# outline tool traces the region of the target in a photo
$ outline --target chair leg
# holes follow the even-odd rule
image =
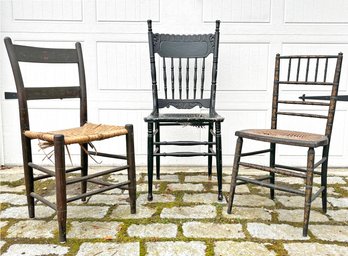
[[[271,151],[270,154],[270,167],[273,168],[275,167],[276,149],[276,145],[275,143],[271,143],[270,146]],[[270,182],[271,184],[275,184],[275,173],[271,172],[270,173],[270,177],[271,175]],[[274,188],[270,188],[270,197],[273,201],[275,196],[275,192]]]
[[[222,201],[223,197],[222,192],[222,152],[221,133],[221,124],[220,122],[216,122],[215,124],[216,132],[216,167],[217,171],[218,189],[218,200],[221,201]]]
[[[309,148],[307,158],[307,172],[306,179],[305,196],[304,215],[303,236],[307,236],[308,232],[308,228],[310,213],[311,206],[312,192],[314,164],[315,152],[313,148]]]
[[[152,201],[153,199],[152,191],[153,175],[153,123],[149,122],[148,125],[148,160],[147,158],[148,166],[148,172],[147,170],[148,178],[148,201]]]
[[[159,180],[160,180],[160,156],[156,156],[156,179]],[[156,122],[155,125],[156,132],[155,139],[156,142],[160,142],[160,126],[158,122]],[[158,148],[157,152],[160,153],[160,145],[156,145],[157,149]]]
[[[210,154],[208,157],[208,177],[211,178],[212,174],[212,157]],[[212,131],[214,127],[213,128],[213,123],[210,123],[208,127],[209,127],[208,130],[208,142],[212,142],[213,140],[213,136],[211,132]],[[208,147],[208,153],[212,151],[209,150],[213,148],[213,146],[209,144]]]
[[[88,174],[88,156],[86,152],[81,148],[81,168],[82,166],[81,173],[81,177],[89,175]],[[83,194],[87,192],[87,180],[83,180],[85,181],[81,181],[81,193]],[[83,144],[81,145],[84,149],[88,150],[88,144]],[[86,201],[86,197],[84,197],[80,200],[85,201]]]
[[[322,208],[324,213],[328,212],[327,211],[327,175],[328,163],[329,151],[329,147],[328,145],[323,148],[323,150],[322,157],[326,157],[326,161],[322,164],[321,173],[321,186],[324,186],[324,190],[322,192]]]
[[[231,182],[229,196],[227,211],[228,214],[231,214],[232,210],[232,208],[235,192],[236,184],[237,180],[236,180],[238,173],[241,154],[243,143],[243,138],[239,137],[238,137],[236,145],[234,160]]]
[[[129,166],[128,171],[128,178],[130,182],[129,187],[129,191],[130,203],[131,213],[134,214],[136,213],[136,174],[135,167],[134,146],[134,140],[133,125],[125,125],[128,132],[126,136],[126,140],[127,160],[127,165]]]
[[[59,242],[66,242],[66,228],[67,210],[66,187],[65,159],[64,150],[64,135],[55,135],[54,138],[55,163],[56,193],[56,208],[58,222],[59,236]]]
[[[26,190],[26,195],[27,199],[28,207],[29,218],[34,218],[35,216],[35,211],[34,198],[29,194],[34,191],[33,167],[28,166],[28,162],[32,162],[31,139],[24,137],[24,135],[22,135],[22,142],[23,148],[22,146],[23,154],[23,161],[24,175]]]

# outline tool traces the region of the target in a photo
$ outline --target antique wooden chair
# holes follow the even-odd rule
[[[343,55],[340,52],[338,55],[318,56],[282,56],[276,54],[272,109],[272,118],[271,129],[253,129],[237,131],[235,136],[238,136],[235,153],[227,212],[231,213],[236,186],[248,183],[254,184],[270,188],[270,196],[274,200],[274,190],[276,189],[300,195],[305,196],[304,213],[303,236],[307,236],[311,204],[321,193],[322,199],[322,208],[325,213],[327,209],[327,173],[330,142],[334,118]],[[332,87],[330,102],[298,101],[280,100],[280,85],[287,86],[328,86]],[[278,129],[277,120],[278,115],[294,116],[301,117],[322,119],[326,121],[326,127],[324,135],[319,134],[295,131],[283,130]],[[307,161],[307,168],[301,168],[284,165],[276,163],[276,144],[281,144],[308,148]],[[315,107],[328,108],[326,115],[282,111],[277,108],[279,104],[301,105]],[[299,190],[275,183],[275,173],[290,176],[303,178],[305,182],[305,191]],[[271,143],[269,149],[245,153],[242,153],[243,138]],[[270,152],[270,166],[265,166],[239,161],[243,157]],[[239,176],[238,173],[239,166],[257,169],[263,171],[269,172],[269,175],[255,179]],[[312,190],[314,174],[321,176],[321,188],[313,195]],[[329,59],[334,71],[332,83],[327,81]],[[322,157],[319,161],[315,162],[315,148],[323,147]],[[280,72],[281,62],[285,70],[284,75],[285,79],[280,79]],[[301,74],[304,74],[303,79],[299,79],[301,67],[301,62],[304,69]],[[318,70],[323,70],[323,79],[320,78]],[[314,170],[321,165],[321,171]],[[291,72],[294,67],[296,72]]]
[[[148,34],[152,80],[153,112],[144,119],[148,124],[148,200],[152,200],[153,166],[153,157],[156,157],[156,177],[160,180],[160,156],[185,157],[208,156],[208,172],[209,178],[212,174],[212,156],[216,157],[218,188],[218,199],[222,201],[222,168],[221,145],[221,122],[225,119],[216,113],[215,107],[217,70],[219,41],[219,31],[220,21],[216,21],[216,29],[214,34],[188,35],[178,35],[152,33],[152,23],[150,19],[148,22]],[[208,141],[160,141],[160,130],[161,126],[184,126],[186,125],[197,126],[199,127],[208,126]],[[168,145],[188,147],[186,146],[207,145],[208,152],[172,152],[166,153],[161,151],[161,147]],[[212,78],[210,87],[204,85],[205,81],[206,59],[212,53]],[[162,64],[163,88],[160,89],[160,83],[157,79],[156,60],[156,53],[162,58]],[[160,113],[160,109],[172,107],[180,110],[185,109],[185,113],[177,111],[174,113]],[[187,110],[197,107],[208,109],[208,113],[190,113]],[[169,75],[170,80],[166,81]],[[152,129],[155,124],[155,131]]]
[[[66,231],[67,203],[80,199],[84,202],[87,197],[116,188],[129,190],[131,214],[136,212],[136,186],[135,173],[133,125],[117,126],[87,123],[87,101],[85,75],[81,44],[75,43],[76,49],[59,49],[39,48],[13,44],[10,38],[4,38],[15,80],[19,105],[20,125],[26,193],[30,219],[35,217],[35,207],[34,198],[55,210],[57,214],[59,231],[59,242],[66,242]],[[30,126],[27,100],[62,99],[64,98],[80,98],[80,127],[58,131],[42,132],[35,132],[30,130]],[[69,87],[25,87],[20,67],[19,62],[62,64],[78,64],[79,86]],[[105,139],[125,135],[126,140],[126,155],[120,155],[92,152],[87,152],[88,144],[93,141]],[[53,146],[55,159],[55,172],[32,162],[31,139],[41,139],[44,147]],[[125,160],[127,164],[88,175],[88,154]],[[51,177],[55,177],[56,189],[56,204],[52,203],[40,195],[34,192],[34,182]],[[66,169],[65,158],[64,147],[70,144],[81,144],[81,166]],[[117,184],[113,184],[95,178],[117,172],[123,170],[128,170],[128,180]],[[65,186],[81,182],[81,194],[67,198]],[[103,187],[91,191],[87,191],[87,182],[98,184]],[[81,177],[66,179],[66,174],[81,170]],[[33,177],[33,169],[40,171],[44,174]]]

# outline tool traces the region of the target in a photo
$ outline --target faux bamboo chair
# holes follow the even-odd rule
[[[322,208],[325,213],[327,209],[327,173],[330,142],[333,124],[336,105],[336,98],[338,91],[341,69],[343,55],[340,53],[337,55],[319,56],[284,56],[276,55],[273,95],[271,129],[253,129],[237,131],[235,136],[238,136],[235,153],[227,212],[231,213],[235,192],[236,185],[250,183],[270,188],[270,193],[271,199],[274,199],[274,190],[276,189],[304,196],[305,197],[304,210],[303,236],[307,236],[311,204],[321,193],[322,199]],[[279,90],[280,85],[287,86],[293,86],[297,85],[310,86],[328,86],[332,87],[330,102],[298,101],[280,100]],[[324,135],[302,132],[277,129],[277,119],[278,115],[294,116],[310,118],[322,119],[326,121],[326,127]],[[276,163],[276,144],[282,144],[308,148],[307,161],[307,168],[301,168],[283,165]],[[319,106],[328,108],[327,115],[323,115],[282,111],[277,108],[279,104],[301,105],[315,107]],[[302,178],[305,180],[305,191],[297,190],[286,186],[282,186],[275,183],[275,174],[278,174]],[[245,153],[242,153],[243,138],[271,143],[269,149]],[[270,153],[270,162],[269,166],[264,166],[240,161],[241,157],[256,155],[262,153]],[[257,169],[263,171],[269,172],[269,175],[255,179],[239,176],[238,173],[239,166]],[[313,195],[312,191],[314,174],[321,176],[321,188]],[[329,60],[333,61],[335,66],[332,83],[327,81],[328,67]],[[319,161],[315,162],[315,148],[323,147],[322,157]],[[280,81],[280,70],[281,62],[287,70],[286,79]],[[305,69],[304,73],[305,75],[303,80],[299,80],[301,63]],[[322,67],[324,71],[323,78],[319,78],[318,71]],[[293,68],[295,68],[295,77],[290,75]],[[314,170],[321,165],[321,171]],[[310,76],[310,71],[315,74]]]
[[[152,82],[153,112],[144,119],[148,124],[148,200],[152,201],[153,165],[153,158],[156,157],[156,177],[160,180],[160,157],[172,156],[173,157],[183,157],[208,156],[208,172],[209,178],[212,174],[212,156],[216,157],[218,185],[218,199],[222,201],[222,175],[221,130],[221,122],[225,119],[216,113],[215,107],[219,38],[219,31],[220,21],[216,21],[216,29],[214,34],[188,35],[175,35],[152,33],[152,20],[148,20],[148,34],[150,57]],[[197,127],[208,126],[208,141],[160,141],[160,128],[163,126],[187,126],[185,125],[199,126]],[[181,146],[185,147],[199,145],[207,145],[208,152],[172,152],[166,153],[161,151],[161,148],[168,145]],[[208,114],[198,113],[160,113],[160,109],[172,107],[187,110],[198,106],[200,108],[205,108],[209,110]],[[211,53],[213,56],[213,61],[211,73],[212,77],[211,86],[204,87],[206,63],[206,59]],[[160,89],[160,83],[157,79],[156,60],[155,56],[156,52],[162,59],[163,81],[163,88]],[[167,82],[167,74],[170,78]],[[155,131],[152,129],[155,124]],[[213,138],[215,135],[215,142]]]
[[[60,242],[66,242],[66,231],[67,203],[80,199],[85,202],[87,197],[116,188],[129,190],[131,214],[136,212],[136,188],[135,173],[133,125],[117,126],[87,123],[87,101],[85,75],[81,44],[77,42],[74,49],[59,49],[39,48],[13,44],[10,38],[4,38],[15,80],[19,107],[24,173],[29,214],[30,219],[35,217],[35,207],[34,198],[55,210],[57,214]],[[30,130],[27,100],[56,99],[64,98],[80,98],[80,127],[58,131],[42,132],[35,132]],[[71,63],[77,64],[79,76],[79,86],[69,87],[25,87],[19,64],[21,62],[60,64]],[[88,155],[86,151],[90,142],[124,135],[126,139],[126,155],[116,155],[104,153],[89,152],[89,154],[126,160],[125,165],[88,175]],[[55,159],[55,172],[33,163],[31,143],[32,139],[41,139],[44,147],[53,146]],[[40,195],[34,192],[34,182],[51,177],[55,177],[56,187],[56,204],[52,203]],[[68,144],[81,144],[81,166],[72,168],[66,170],[64,147]],[[128,170],[128,180],[117,184],[113,184],[95,178],[117,172],[123,170]],[[66,186],[81,182],[81,194],[67,199]],[[87,182],[95,183],[104,187],[87,192]],[[66,179],[66,174],[76,171],[81,171],[81,177]],[[33,177],[33,169],[41,171],[42,175]]]

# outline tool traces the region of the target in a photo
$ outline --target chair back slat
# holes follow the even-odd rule
[[[78,63],[77,53],[75,49],[63,49],[41,48],[28,46],[18,45],[13,44],[13,46],[16,53],[16,57],[19,62],[23,62],[44,63]]]
[[[176,98],[175,97],[174,92],[175,94],[175,84],[174,69],[174,60],[175,59],[171,58],[171,82],[172,88],[171,86],[172,92],[172,99]]]
[[[165,107],[171,107],[187,109],[197,106],[207,108],[213,112],[215,101],[216,79],[217,65],[217,54],[218,56],[217,46],[219,42],[219,22],[217,22],[216,30],[214,34],[189,35],[175,35],[152,33],[152,22],[148,20],[148,28],[151,66],[153,99],[154,113],[158,113],[160,108]],[[210,95],[204,95],[206,60],[209,55],[212,55],[213,59],[212,72],[212,78],[210,90]],[[163,60],[163,85],[157,83],[156,76],[156,60],[155,56],[156,52]],[[171,93],[167,93],[167,83],[166,64],[170,65],[170,83],[169,80]],[[201,88],[199,89],[197,84],[199,75],[201,76]],[[170,59],[170,64],[166,63],[166,58]],[[159,87],[164,87],[164,94]],[[200,96],[197,90],[201,91]],[[186,68],[184,62],[186,58]],[[190,70],[190,64],[192,67]]]
[[[39,100],[53,99],[74,98],[80,98],[80,91],[81,93],[80,87],[74,86],[76,87],[33,87],[25,88],[25,92],[26,94],[27,100]]]
[[[317,82],[318,73],[319,63],[319,58],[320,57],[316,58],[316,62],[315,77],[314,82]]]
[[[307,60],[307,64],[306,71],[305,82],[308,82],[309,66],[310,64],[310,60],[308,57]]]
[[[202,62],[202,66],[201,81],[201,99],[203,99],[204,88],[205,76],[205,58],[203,58]]]
[[[165,57],[161,58],[163,59],[163,77],[164,87],[165,99],[167,99],[167,76],[166,71],[167,73],[166,68],[166,61]]]
[[[297,68],[296,81],[297,83],[299,80],[300,69],[301,63],[301,58],[298,58],[298,64]]]
[[[189,71],[190,73],[189,64],[189,58],[187,58],[186,67],[186,99],[189,99]]]
[[[324,77],[323,81],[326,82],[327,73],[328,63],[328,58],[326,58],[325,64]]]
[[[194,99],[196,99],[197,83],[197,58],[195,58],[194,71],[194,89],[193,87],[194,93]]]
[[[178,76],[179,82],[179,98],[182,99],[182,69],[181,58],[179,58],[179,69],[178,67],[179,73],[179,78]]]
[[[291,67],[292,58],[289,58],[288,70],[287,81],[290,81]]]

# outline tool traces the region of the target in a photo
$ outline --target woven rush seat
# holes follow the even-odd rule
[[[37,139],[46,141],[40,145],[44,147],[53,146],[54,136],[55,135],[59,134],[64,135],[64,142],[66,145],[71,144],[76,144],[74,143],[82,144],[98,140],[101,140],[118,136],[125,135],[128,133],[124,126],[118,126],[99,124],[87,123],[82,126],[75,128],[46,132],[36,132],[27,130],[24,133],[25,136],[32,139]]]
[[[323,146],[328,144],[328,140],[327,136],[318,134],[302,132],[294,131],[283,130],[273,129],[249,129],[247,130],[237,131],[236,136],[258,140],[268,142],[299,146],[310,147],[314,147]]]

